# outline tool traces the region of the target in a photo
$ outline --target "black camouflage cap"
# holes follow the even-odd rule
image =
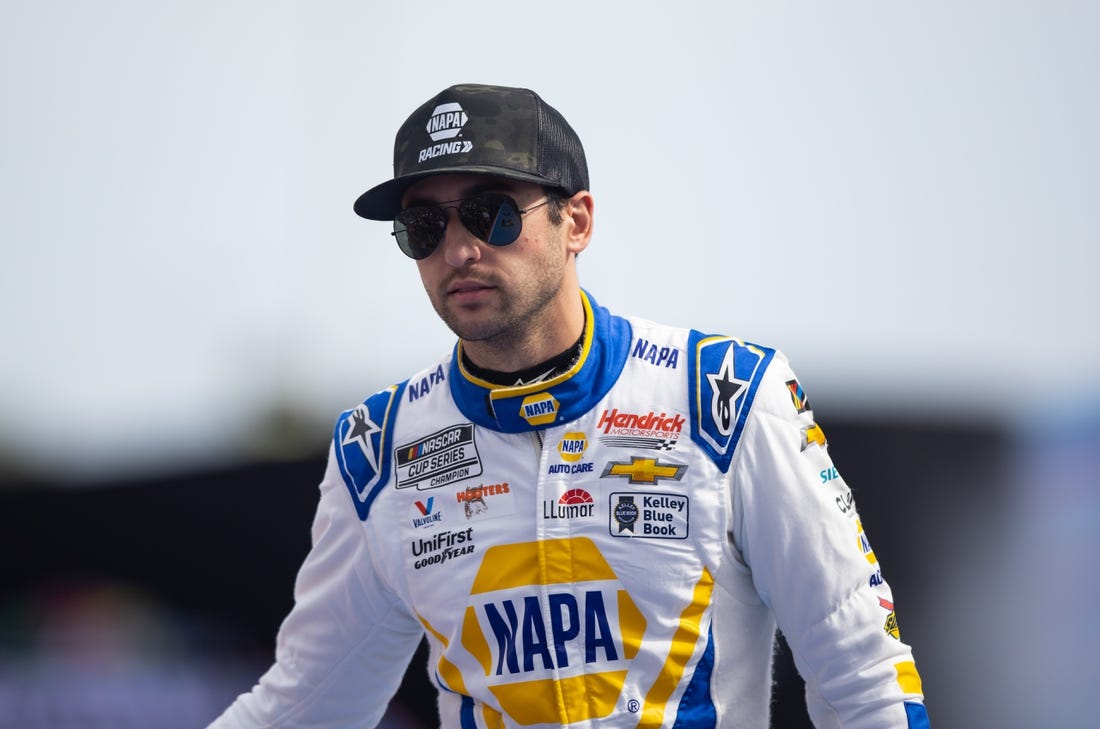
[[[374,220],[392,220],[401,209],[400,200],[406,189],[417,180],[431,175],[453,173],[488,174],[560,188],[569,195],[589,187],[587,164],[580,140],[561,114],[528,89],[472,84],[450,86],[419,107],[397,131],[394,150],[394,178],[369,189],[355,201],[354,210],[359,216]]]

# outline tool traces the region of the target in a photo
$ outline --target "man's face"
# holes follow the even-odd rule
[[[543,206],[521,216],[522,228],[518,240],[506,246],[492,246],[474,236],[460,223],[456,210],[448,208],[448,223],[443,241],[428,257],[417,261],[422,281],[435,310],[456,335],[467,342],[484,342],[506,347],[523,341],[540,330],[554,325],[552,304],[561,293],[563,276],[568,256],[560,228],[549,223],[547,208]],[[546,197],[541,186],[482,175],[439,175],[422,180],[411,187],[402,199],[403,207],[436,204],[464,199],[483,192],[497,192],[510,195],[523,210],[543,201]]]

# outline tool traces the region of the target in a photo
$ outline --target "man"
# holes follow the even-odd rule
[[[298,576],[295,607],[279,631],[275,665],[215,723],[214,727],[372,727],[383,714],[421,637],[427,636],[442,726],[465,729],[576,724],[595,727],[767,727],[776,626],[786,635],[806,685],[809,711],[817,727],[928,727],[920,681],[910,649],[899,638],[892,597],[864,532],[849,490],[833,466],[806,396],[782,355],[764,345],[612,315],[579,286],[576,260],[592,238],[594,210],[583,146],[563,117],[530,90],[462,84],[446,89],[414,111],[396,135],[395,177],[365,192],[354,205],[359,216],[393,222],[396,242],[417,264],[428,297],[459,340],[449,357],[374,395],[339,418],[313,529],[313,547]]]

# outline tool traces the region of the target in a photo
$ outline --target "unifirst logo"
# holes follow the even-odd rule
[[[457,102],[439,104],[433,111],[426,126],[426,130],[433,141],[437,142],[444,139],[451,139],[459,135],[463,126],[468,120],[468,116]]]

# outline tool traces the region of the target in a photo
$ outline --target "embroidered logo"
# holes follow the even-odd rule
[[[470,152],[474,146],[470,140],[456,140],[468,120],[468,116],[458,103],[451,102],[436,106],[425,127],[430,138],[438,144],[419,150],[418,159],[418,164],[442,155],[466,153]]]
[[[482,467],[475,441],[475,430],[473,424],[466,423],[452,426],[436,432],[417,441],[397,447],[394,454],[397,476],[396,488],[407,488],[415,485],[420,490],[439,487],[451,482],[480,475]]]

